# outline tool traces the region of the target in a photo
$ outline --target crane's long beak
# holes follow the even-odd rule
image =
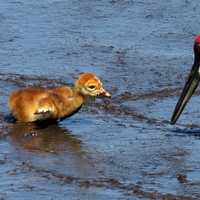
[[[171,119],[171,124],[175,124],[182,112],[187,103],[188,102],[195,91],[198,85],[200,80],[200,76],[199,71],[200,66],[193,66],[193,67],[189,75],[188,79],[186,83],[179,99],[177,103]]]

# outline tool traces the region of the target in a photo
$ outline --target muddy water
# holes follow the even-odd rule
[[[1,0],[0,5],[0,111],[0,199],[7,199],[88,199],[106,200],[111,199],[200,199],[200,123],[199,93],[196,94],[181,117],[177,126],[171,126],[168,121],[192,62],[192,41],[194,36],[199,30],[199,1],[175,1],[138,0],[82,1],[46,0],[42,1],[8,0]],[[9,92],[14,89],[33,85],[48,86],[53,86],[72,83],[79,73],[85,71],[93,71],[102,77],[106,87],[113,95],[112,99],[103,99],[91,100],[75,115],[57,124],[44,125],[40,127],[30,124],[16,124],[4,118],[9,114],[6,104]]]

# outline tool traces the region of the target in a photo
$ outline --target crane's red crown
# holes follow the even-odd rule
[[[200,44],[200,34],[198,34],[195,39],[195,43]]]

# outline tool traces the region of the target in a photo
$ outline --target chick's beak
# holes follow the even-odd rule
[[[101,96],[110,97],[111,97],[111,94],[108,92],[103,88],[102,87],[100,94]]]

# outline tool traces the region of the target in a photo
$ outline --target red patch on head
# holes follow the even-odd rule
[[[195,43],[200,44],[200,34],[198,34],[195,39]]]

